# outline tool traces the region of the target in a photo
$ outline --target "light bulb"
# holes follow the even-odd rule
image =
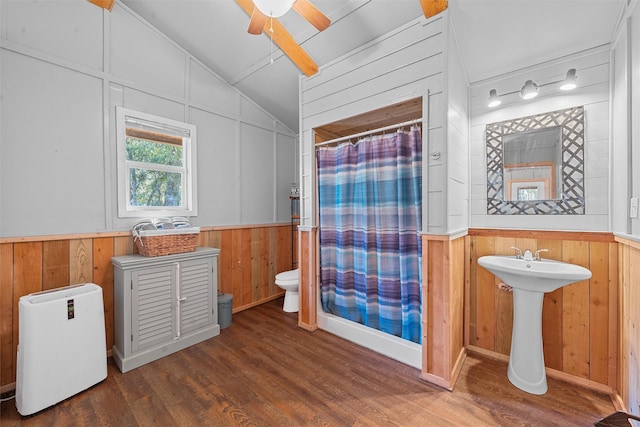
[[[495,89],[491,89],[489,98],[488,107],[492,108],[497,106],[501,104],[501,101]]]
[[[538,93],[539,89],[537,84],[536,84],[531,80],[527,80],[521,90],[520,93],[521,98],[527,100],[534,98],[538,95]]]
[[[560,87],[560,90],[566,91],[574,89],[578,86],[576,82],[577,78],[576,73],[576,69],[569,69],[567,72],[566,76]]]

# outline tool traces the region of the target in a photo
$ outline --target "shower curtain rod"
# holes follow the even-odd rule
[[[416,119],[397,124],[391,125],[384,127],[367,131],[343,137],[341,137],[327,141],[316,144],[315,143],[315,147],[317,147],[355,138],[381,132],[388,130],[400,128],[404,126],[412,125],[418,123],[422,122],[422,118]]]

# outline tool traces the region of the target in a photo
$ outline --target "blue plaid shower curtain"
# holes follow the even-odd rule
[[[390,134],[364,138],[356,144],[346,143],[333,147],[319,147],[317,154],[318,167],[321,300],[324,311],[417,343],[421,343],[421,241],[418,233],[421,229],[422,191],[422,149],[420,129],[414,126],[410,132],[400,131]]]

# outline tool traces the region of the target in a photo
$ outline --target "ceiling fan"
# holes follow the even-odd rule
[[[255,6],[252,12],[248,32],[252,34],[261,34],[270,17],[271,18],[277,18],[283,15],[292,8],[302,16],[321,32],[331,24],[331,20],[308,0],[252,0]]]
[[[251,18],[248,29],[249,34],[262,34],[264,31],[306,76],[310,76],[318,72],[318,66],[277,19],[292,8],[321,32],[331,24],[330,19],[308,0],[235,0],[238,4]],[[425,17],[430,18],[447,9],[448,0],[419,0]],[[100,7],[111,11],[116,0],[86,0]]]
[[[292,8],[321,32],[331,24],[331,20],[308,0],[235,0],[251,18],[248,29],[249,34],[259,35],[265,32],[306,76],[310,76],[318,72],[318,66],[300,45],[296,43],[292,36],[280,23],[277,18],[283,15]],[[425,17],[430,18],[447,9],[448,0],[419,0]]]
[[[107,11],[111,11],[115,2],[115,0],[86,0],[100,7],[109,10]]]
[[[251,18],[247,31],[251,34],[258,35],[265,32],[306,76],[310,76],[318,72],[318,66],[277,19],[292,8],[321,32],[332,23],[328,18],[308,0],[235,0]]]
[[[447,9],[448,4],[448,0],[420,0],[424,15],[427,19],[432,17],[442,12]]]

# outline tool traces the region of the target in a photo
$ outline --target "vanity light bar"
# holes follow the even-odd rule
[[[575,89],[577,86],[576,79],[577,81],[576,70],[577,69],[573,68],[567,71],[565,79],[538,85],[531,80],[527,80],[521,89],[517,91],[508,92],[498,96],[496,89],[490,89],[489,100],[487,106],[490,108],[494,108],[501,104],[501,96],[509,95],[515,93],[519,93],[521,98],[527,100],[535,98],[539,92],[539,88],[560,83],[560,90],[566,91]]]

